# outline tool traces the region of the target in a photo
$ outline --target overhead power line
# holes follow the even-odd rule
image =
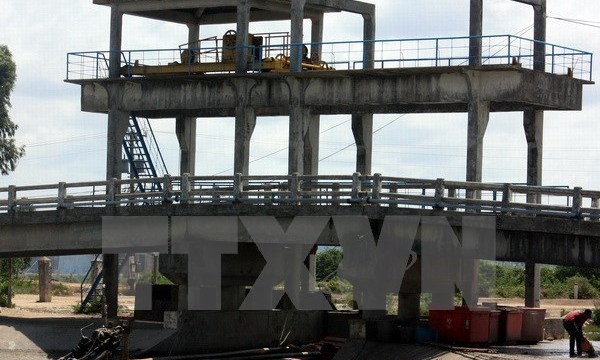
[[[553,19],[566,22],[573,23],[584,26],[592,27],[596,28],[600,28],[600,22],[577,19],[563,18],[560,17],[546,16],[546,18]]]

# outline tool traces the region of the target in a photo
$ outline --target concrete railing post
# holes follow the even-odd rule
[[[65,202],[67,193],[66,182],[59,182],[58,187],[58,191],[57,208],[59,209],[66,208],[66,206]]]
[[[167,174],[165,174],[163,178],[163,202],[169,203],[172,202],[171,197],[172,193],[173,193],[171,176]]]
[[[235,202],[239,202],[242,198],[244,189],[243,176],[241,173],[237,173],[234,175],[233,184],[233,197]]]
[[[512,193],[512,188],[511,184],[507,183],[505,183],[503,187],[502,199],[501,208],[502,206],[501,212],[506,214],[510,214],[510,210]]]
[[[52,302],[52,288],[51,284],[52,274],[51,260],[47,257],[43,257],[38,260],[39,289],[39,302]]]
[[[333,200],[339,200],[340,196],[339,197],[340,185],[339,183],[333,183],[331,186],[332,195],[331,198]],[[332,201],[332,204],[335,204],[335,201]]]
[[[447,191],[448,191],[447,196],[449,198],[456,198],[456,188],[448,188]],[[454,211],[457,209],[453,207],[449,207],[448,210],[449,211]]]
[[[190,190],[191,185],[189,179],[190,174],[188,173],[184,173],[181,178],[181,186],[180,191],[181,189],[180,202],[182,204],[188,204],[190,199]]]
[[[594,208],[600,208],[600,198],[596,197],[593,197],[591,200],[591,207]],[[600,218],[596,218],[592,217],[589,219],[592,221],[600,221]]]
[[[299,173],[295,172],[291,174],[289,181],[290,198],[293,199],[299,199],[300,187]]]
[[[361,173],[357,172],[355,172],[352,176],[352,182],[351,199],[354,200],[359,200],[360,192],[362,190],[362,186],[360,176],[361,178]]]
[[[373,175],[372,186],[372,193],[371,195],[372,199],[380,199],[381,195],[382,187],[381,173],[376,173]]]
[[[11,184],[8,188],[8,212],[12,212],[16,211],[16,197],[17,191],[16,186],[12,185]]]
[[[110,205],[115,205],[117,190],[116,188],[117,184],[116,185],[117,179],[115,178],[111,178],[107,183],[107,187],[106,191],[107,195],[107,203]]]
[[[397,194],[398,192],[398,187],[397,183],[392,183],[390,186],[390,191],[389,189],[390,194]],[[389,197],[390,201],[390,204],[389,203],[390,208],[397,208],[398,206],[398,204],[394,202],[393,204],[391,201],[392,201],[398,200],[397,199],[396,197]]]
[[[582,199],[582,188],[580,187],[574,187],[573,191],[572,212],[574,216],[578,218],[581,217]]]
[[[444,209],[444,207],[443,204],[442,206],[445,189],[445,180],[442,178],[438,178],[435,182],[435,202],[434,209]]]

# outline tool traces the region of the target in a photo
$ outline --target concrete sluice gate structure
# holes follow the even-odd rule
[[[393,40],[375,39],[375,5],[354,0],[93,0],[94,4],[111,7],[110,50],[68,54],[67,81],[81,86],[82,111],[108,113],[107,156],[107,179],[121,178],[121,148],[131,115],[150,118],[174,118],[181,150],[180,173],[194,176],[197,117],[235,117],[234,174],[248,175],[250,143],[257,116],[289,115],[289,174],[318,175],[319,116],[323,114],[351,114],[356,147],[356,173],[371,175],[373,113],[466,112],[468,116],[466,181],[481,182],[483,139],[491,111],[522,111],[528,148],[527,185],[541,185],[543,111],[581,110],[583,85],[591,83],[591,54],[545,42],[546,0],[517,0],[534,8],[534,40],[507,35],[482,35],[482,0],[471,0],[470,33],[466,37]],[[200,279],[191,284],[188,270],[193,267],[186,256],[169,253],[160,255],[160,271],[178,286],[146,288],[147,297],[151,292],[153,310],[144,314],[162,320],[164,311],[179,330],[176,334],[179,351],[194,352],[279,345],[283,333],[286,343],[309,343],[330,334],[344,337],[348,334],[348,322],[324,310],[302,311],[292,307],[302,298],[320,298],[307,269],[314,270],[314,247],[305,258],[288,267],[282,275],[285,297],[271,287],[264,297],[280,310],[240,311],[250,287],[255,287],[266,261],[255,242],[238,243],[236,255],[222,255],[220,292]],[[127,51],[121,48],[124,14],[181,24],[188,28],[188,42],[172,49]],[[363,19],[364,37],[343,42],[323,42],[324,14],[350,11]],[[399,314],[393,321],[412,325],[419,315],[420,271],[408,271],[399,298]],[[108,316],[116,316],[117,305],[118,261],[116,255],[106,255],[104,263]],[[535,261],[527,261],[527,306],[539,305],[539,269]],[[210,290],[221,311],[190,311],[187,304],[188,294],[210,294]],[[290,32],[251,34],[250,22],[290,20]],[[231,30],[221,36],[205,37],[202,25],[233,24]],[[352,316],[369,320],[385,318],[385,310],[366,310]],[[277,216],[281,224],[290,222],[290,215],[272,206],[270,215]],[[311,20],[310,32],[304,32],[304,19]],[[382,333],[391,327],[375,323]],[[297,250],[294,256],[305,257],[307,252]],[[172,345],[172,339],[163,343],[165,349]],[[356,299],[370,295],[355,293]],[[249,205],[245,215],[253,215]],[[478,198],[477,190],[468,196]],[[535,194],[528,201],[537,202]],[[382,226],[376,220],[371,226]]]

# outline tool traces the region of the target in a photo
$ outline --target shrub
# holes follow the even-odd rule
[[[335,247],[331,247],[324,251],[317,253],[316,258],[316,277],[317,281],[322,281],[336,272],[341,261],[343,256],[342,252],[339,248]]]

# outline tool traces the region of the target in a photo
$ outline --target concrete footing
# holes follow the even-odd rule
[[[325,335],[326,312],[319,311],[272,310],[274,311],[184,311],[169,315],[172,324],[174,315],[176,315],[177,330],[173,336],[159,343],[149,351],[153,354],[170,354],[211,353],[215,352],[278,346],[282,344],[305,344],[321,340]]]

